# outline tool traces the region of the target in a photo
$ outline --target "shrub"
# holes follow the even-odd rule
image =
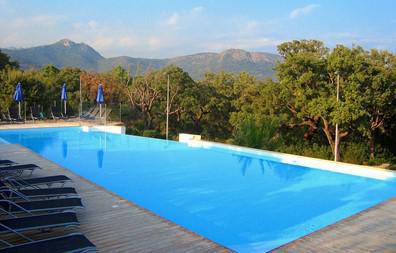
[[[126,129],[126,134],[131,135],[140,135],[140,133],[139,129],[138,129],[135,127],[131,126],[127,126]]]
[[[159,138],[161,137],[160,133],[158,131],[154,130],[144,130],[142,134],[144,137]]]
[[[332,159],[333,156],[330,147],[327,145],[320,145],[316,143],[312,144],[313,145],[308,144],[300,143],[302,144],[287,145],[283,145],[278,148],[277,151],[280,152],[292,154],[299,155],[316,158],[325,159]]]
[[[369,148],[367,144],[359,143],[348,143],[346,144],[341,146],[340,151],[341,160],[344,162],[359,164],[361,164],[369,160]]]
[[[275,134],[277,130],[277,126],[276,122],[269,120],[263,120],[258,122],[252,117],[248,117],[241,122],[236,128],[234,134],[234,138],[232,142],[237,145],[247,146],[254,148],[260,148],[270,150],[274,150],[277,145]]]
[[[315,158],[328,159],[332,159],[333,155],[330,146],[326,145],[320,145],[316,143],[314,143],[311,147],[307,147],[303,148],[302,153],[303,156],[306,156]]]

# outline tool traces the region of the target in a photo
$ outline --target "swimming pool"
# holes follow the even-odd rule
[[[250,154],[243,149],[238,151],[217,147],[192,147],[183,143],[94,131],[84,131],[79,127],[11,130],[0,131],[0,138],[9,143],[18,143],[107,189],[148,209],[159,215],[225,246],[240,252],[260,252],[269,250],[340,220],[390,198],[396,195],[396,185],[394,180],[381,180],[286,164],[268,158],[264,155]]]

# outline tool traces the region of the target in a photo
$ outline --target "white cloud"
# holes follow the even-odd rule
[[[96,29],[98,27],[98,23],[94,20],[90,20],[88,23],[88,27],[92,29]]]
[[[172,27],[173,27],[177,26],[179,22],[180,16],[178,13],[176,13],[172,14],[166,21],[166,24]]]
[[[316,4],[310,4],[303,7],[294,9],[290,12],[289,17],[292,19],[302,16],[306,15],[312,12],[320,6]]]
[[[114,39],[112,37],[106,36],[100,36],[96,38],[91,42],[93,44],[91,44],[94,48],[101,49],[106,48],[114,45]]]
[[[258,28],[259,24],[257,21],[248,21],[246,24],[246,28],[245,26],[246,31],[254,31]]]
[[[134,38],[127,36],[123,36],[118,39],[119,43],[119,45],[125,48],[126,47],[133,47],[137,45],[138,45],[139,41]]]
[[[161,40],[159,38],[155,37],[152,37],[148,39],[147,42],[151,49],[156,49],[160,47],[161,47]]]
[[[18,17],[12,20],[8,20],[8,25],[17,29],[25,28],[30,27],[35,27],[39,26],[52,27],[56,25],[61,21],[62,21],[63,17],[59,16],[41,15],[37,15],[39,16],[23,17]]]
[[[204,7],[202,6],[196,6],[195,8],[194,6],[191,10],[192,15],[193,14],[197,14],[201,13],[204,9]]]

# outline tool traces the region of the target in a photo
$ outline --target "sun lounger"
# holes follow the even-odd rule
[[[82,116],[81,117],[81,118],[89,120],[94,120],[98,117],[100,112],[100,108],[99,106],[95,106],[93,110],[90,112]]]
[[[112,111],[112,109],[111,108],[107,108],[105,111],[104,115],[100,118],[100,117],[97,119],[109,119],[109,116]]]
[[[4,181],[12,186],[17,189],[30,188],[36,189],[40,189],[40,187],[46,185],[44,186],[50,187],[54,185],[55,184],[60,184],[62,187],[65,183],[73,181],[70,178],[64,175],[55,175],[53,176],[40,177],[34,178],[30,178],[24,179],[20,177],[16,176],[10,176],[3,179]]]
[[[71,211],[64,211],[66,212],[37,215],[34,215],[22,217],[18,217],[0,220],[0,233],[10,233],[10,229],[17,232],[21,232],[35,230],[46,230],[55,228],[60,227],[66,227],[77,226],[81,223],[79,223],[75,212]]]
[[[59,111],[56,107],[51,107],[51,116],[53,120],[63,119],[63,117]]]
[[[91,115],[91,114],[96,108],[96,106],[94,106],[90,108],[87,112],[83,113],[82,113],[81,117],[83,118],[87,116]]]
[[[83,208],[83,206],[80,198],[63,198],[59,199],[36,200],[16,202],[9,200],[4,199],[0,199],[0,210],[4,213],[12,216],[19,213],[27,213],[31,214],[37,212],[49,212],[67,210],[72,210],[76,209]]]
[[[1,121],[3,122],[10,123],[10,121],[7,115],[6,117],[6,114],[2,113],[1,113]]]
[[[8,166],[16,164],[16,163],[10,160],[0,160],[0,166]]]
[[[5,115],[5,113],[2,113],[2,121],[5,122],[10,123],[14,123],[15,121],[16,120],[12,120],[10,117],[8,111]]]
[[[19,199],[30,200],[34,198],[53,198],[58,197],[56,198],[63,197],[78,197],[77,191],[72,187],[47,188],[43,189],[15,189],[6,185],[2,182],[0,182],[0,194],[6,199]]]
[[[8,120],[12,122],[22,122],[23,120],[19,114],[14,109],[10,108],[8,108]]]
[[[20,175],[25,171],[29,171],[31,175],[35,169],[41,169],[40,167],[34,164],[11,164],[13,165],[5,166],[0,166],[0,173],[16,173]]]
[[[36,108],[34,108],[30,107],[30,116],[33,121],[36,120],[45,120],[46,118],[43,112],[42,112]]]
[[[44,112],[43,111],[41,106],[37,106],[39,107],[37,107],[32,108],[31,106],[31,115],[32,119],[34,118],[39,120],[43,120],[47,119]]]
[[[35,241],[25,236],[22,237],[30,240],[29,242],[17,245],[11,245],[11,244],[4,248],[0,249],[0,253],[12,253],[29,252],[52,253],[62,253],[67,252],[71,253],[84,252],[96,252],[97,250],[94,244],[87,239],[83,234],[78,233],[74,233],[68,235],[41,240]]]
[[[30,116],[33,121],[35,120],[39,120],[39,118],[35,111],[34,111],[32,107],[30,107]]]

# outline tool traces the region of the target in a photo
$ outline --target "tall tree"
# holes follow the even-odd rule
[[[365,73],[367,66],[364,56],[364,52],[360,47],[350,49],[342,46],[337,46],[330,54],[328,49],[324,47],[323,42],[312,40],[308,41],[304,40],[284,43],[277,48],[285,60],[277,66],[280,83],[282,89],[280,98],[288,109],[292,117],[288,120],[291,124],[304,125],[308,125],[308,135],[315,132],[319,128],[323,131],[334,155],[339,161],[339,154],[335,154],[335,146],[339,147],[341,141],[349,134],[351,129],[358,120],[366,114],[365,110],[363,106],[363,99],[360,95],[365,81]],[[338,103],[336,100],[336,82],[338,73],[341,77],[341,99]],[[334,140],[335,133],[334,124],[340,124],[338,143]]]
[[[390,125],[392,117],[396,116],[396,57],[387,51],[379,51],[374,49],[370,52],[366,52],[366,56],[369,66],[367,70],[367,86],[362,95],[364,98],[364,106],[367,111],[367,120],[368,126],[361,127],[360,129],[364,136],[368,137],[370,148],[370,159],[374,159],[375,155],[376,137],[380,134],[387,134],[388,129],[385,127]]]
[[[152,112],[155,102],[160,96],[160,92],[156,78],[155,71],[147,71],[144,76],[136,76],[132,82],[127,82],[124,88],[125,93],[131,106],[139,110],[140,114],[144,121],[144,129],[151,129],[153,121],[153,112]]]
[[[307,129],[303,137],[309,140],[320,126],[321,116],[322,113],[312,111],[312,105],[308,104],[314,100],[318,103],[318,99],[324,100],[325,104],[329,104],[327,100],[332,97],[326,96],[329,92],[327,71],[326,67],[327,63],[327,57],[329,50],[324,46],[322,42],[314,40],[302,40],[283,43],[277,47],[279,52],[284,58],[284,61],[279,63],[276,67],[279,80],[279,94],[273,100],[278,108],[286,108],[289,113],[285,123],[290,127],[302,127]],[[334,149],[334,143],[331,137],[327,135],[329,143]],[[323,117],[324,121],[324,125],[328,124],[328,120]],[[328,130],[326,127],[325,133]]]
[[[15,61],[11,61],[9,56],[8,55],[0,51],[0,70],[6,68],[6,66],[8,66],[12,68],[18,68],[19,66],[19,64]]]

